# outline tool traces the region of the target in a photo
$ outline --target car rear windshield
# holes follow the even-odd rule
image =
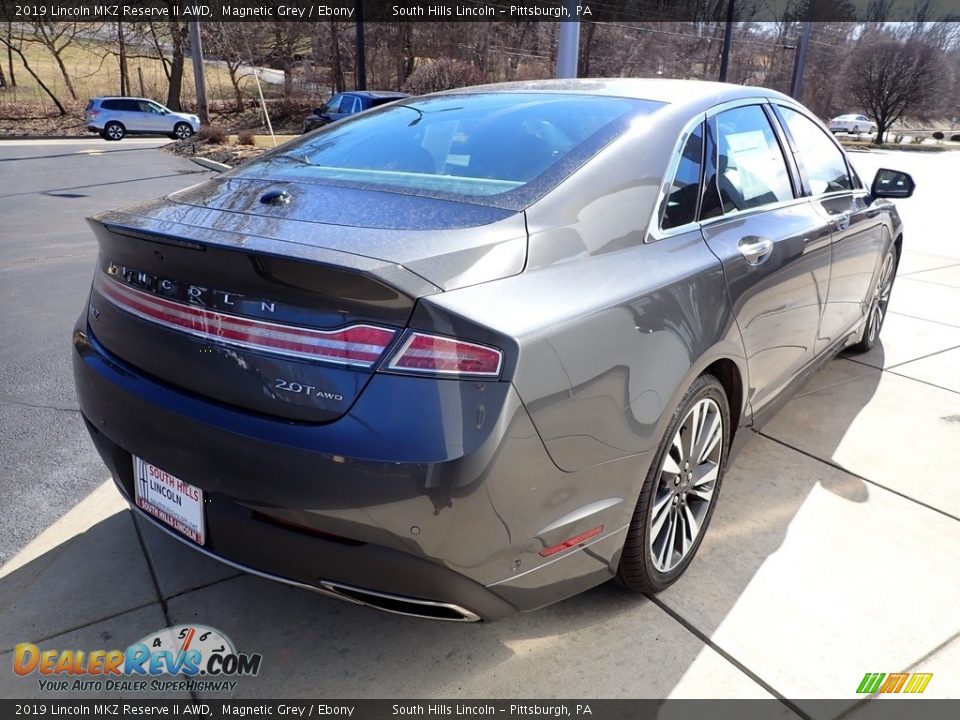
[[[520,209],[547,192],[624,131],[635,118],[651,113],[664,103],[626,98],[569,94],[513,93],[475,93],[408,99],[328,126],[325,130],[273,151],[232,173],[239,176],[359,187]]]

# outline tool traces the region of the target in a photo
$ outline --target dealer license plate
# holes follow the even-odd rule
[[[135,498],[137,506],[200,545],[204,545],[205,531],[202,490],[135,456],[133,457]]]

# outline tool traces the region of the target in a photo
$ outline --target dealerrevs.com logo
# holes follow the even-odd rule
[[[22,643],[15,646],[12,669],[17,676],[26,677],[38,675],[39,690],[48,692],[103,691],[234,691],[238,683],[237,677],[258,675],[263,656],[238,652],[230,639],[217,629],[199,625],[179,625],[152,633],[123,650],[83,650],[77,649],[41,650],[33,643]]]
[[[878,693],[882,694],[895,693],[917,694],[923,693],[933,677],[933,673],[909,673],[902,672],[889,674],[881,673],[866,673],[857,689],[857,694],[871,694]]]

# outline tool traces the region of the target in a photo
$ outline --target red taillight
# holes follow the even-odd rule
[[[388,364],[387,369],[407,372],[456,376],[468,376],[497,377],[501,371],[502,353],[497,349],[451,338],[414,332],[410,336]]]
[[[183,331],[202,338],[275,354],[365,367],[369,367],[377,362],[396,334],[396,330],[366,325],[355,325],[338,330],[328,331],[292,326],[240,317],[177,302],[129,287],[98,273],[94,281],[94,289],[106,299],[124,311],[141,318],[175,330]]]
[[[98,115],[99,111],[95,110],[89,110],[88,109],[87,114],[90,118],[94,118]]]
[[[604,526],[597,527],[570,538],[556,545],[543,549],[538,553],[543,557],[548,557],[573,547],[587,540],[600,534],[603,530]]]

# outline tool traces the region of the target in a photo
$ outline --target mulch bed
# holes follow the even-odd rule
[[[258,156],[269,148],[251,146],[215,143],[206,142],[196,137],[170,143],[164,146],[163,150],[182,156],[190,158],[195,157],[201,157],[232,166],[236,166],[243,161]]]

